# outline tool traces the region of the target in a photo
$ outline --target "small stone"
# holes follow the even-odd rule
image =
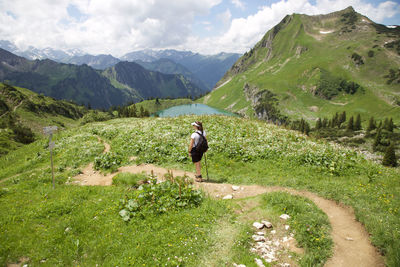
[[[275,241],[274,244],[277,248],[278,247],[280,246],[280,242],[279,241]]]
[[[264,260],[266,260],[266,262],[271,263],[272,261],[272,260],[268,258]]]
[[[233,266],[238,267],[245,267],[247,266],[243,264],[239,264],[233,263]]]
[[[21,267],[28,267],[28,264],[25,264]]]
[[[237,191],[241,188],[238,186],[237,186],[233,185],[232,188],[233,191]]]
[[[260,229],[264,228],[265,225],[261,223],[257,222],[254,222],[253,225],[255,228]]]
[[[233,196],[230,194],[223,197],[224,200],[233,199]]]
[[[259,259],[255,258],[255,261],[258,267],[265,267],[265,265],[263,263],[261,259]]]
[[[265,237],[256,235],[253,235],[252,237],[254,241],[258,242],[262,242],[265,241]]]
[[[260,232],[255,233],[260,236],[264,236],[265,234],[265,233],[260,231]]]
[[[272,223],[268,222],[270,221],[263,221],[265,220],[262,221],[260,222],[264,224],[266,228],[272,228]]]
[[[71,229],[72,228],[68,227],[65,229],[65,232],[69,232]]]
[[[281,216],[280,214],[280,218],[284,220],[286,220],[290,218],[290,216],[286,214],[282,214]]]
[[[282,241],[285,242],[289,241],[290,239],[289,238],[285,236],[286,237],[283,237]]]
[[[276,234],[276,230],[272,230],[271,233],[271,234],[275,235],[273,234]]]
[[[283,226],[285,227],[285,230],[289,230],[290,226],[288,225]]]
[[[350,237],[349,237],[344,238],[348,241],[354,241],[354,239]]]

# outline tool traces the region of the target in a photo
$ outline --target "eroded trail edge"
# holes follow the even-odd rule
[[[289,188],[274,186],[244,185],[240,185],[239,190],[232,190],[232,184],[220,184],[204,182],[200,183],[194,182],[195,186],[202,189],[212,197],[217,198],[221,198],[229,194],[236,198],[242,198],[254,196],[269,192],[283,191],[291,194],[305,197],[311,200],[328,216],[332,229],[331,235],[334,243],[334,250],[333,255],[324,266],[335,267],[341,266],[345,267],[358,266],[368,267],[385,266],[383,259],[376,249],[370,242],[368,233],[360,222],[356,221],[354,213],[352,209],[348,207],[343,207],[331,200],[324,199],[316,194],[306,191],[302,191]],[[93,169],[93,164],[89,164],[86,168],[83,169],[82,173],[74,178],[76,183],[82,185],[97,185],[106,186],[112,184],[112,178],[120,172],[143,173],[152,174],[161,180],[168,171],[172,171],[174,176],[181,176],[186,175],[191,178],[195,177],[194,173],[177,170],[171,170],[150,164],[133,165],[120,167],[117,172],[108,175],[104,175]],[[109,151],[110,146],[104,142],[106,148],[105,151]]]

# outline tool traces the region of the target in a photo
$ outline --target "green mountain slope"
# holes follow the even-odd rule
[[[197,96],[202,94],[203,90],[188,80],[183,75],[175,74],[164,74],[159,72],[147,70],[138,64],[133,62],[120,62],[113,67],[106,69],[102,74],[109,79],[113,85],[127,91],[141,99],[145,99],[157,97],[162,98],[170,97],[174,98],[190,96]]]
[[[35,135],[43,135],[43,127],[53,125],[57,126],[61,129],[77,125],[79,121],[89,111],[83,106],[79,106],[70,102],[58,100],[35,93],[27,89],[16,87],[0,83],[0,156],[19,147],[23,144],[30,143],[35,139]]]
[[[206,85],[189,70],[181,64],[177,63],[170,59],[169,59],[162,58],[155,61],[149,62],[138,60],[134,61],[138,64],[149,70],[154,71],[156,71],[167,74],[180,74],[184,75],[185,78],[199,87],[204,91],[207,91],[212,89]]]
[[[125,104],[130,101],[135,102],[145,99],[157,97],[174,97],[172,98],[191,96],[195,97],[201,95],[204,91],[186,79],[183,75],[171,74],[164,74],[157,72],[152,72],[145,69],[136,63],[122,62],[102,72],[94,69],[86,65],[77,66],[77,65],[57,63],[51,60],[39,60],[31,61],[13,54],[0,48],[0,81],[4,81],[10,84],[31,89],[36,92],[59,99],[71,100],[77,103],[84,104],[89,104],[93,107],[98,108],[106,108]]]
[[[360,113],[365,121],[370,114],[380,118],[392,116],[397,122],[400,118],[400,86],[399,81],[400,55],[398,51],[400,34],[400,28],[390,29],[382,25],[376,24],[364,16],[357,13],[351,7],[344,10],[326,15],[312,16],[296,14],[286,16],[281,22],[269,31],[255,47],[241,57],[217,84],[217,89],[202,99],[204,103],[246,115],[271,120],[281,120],[287,117],[297,119],[301,117],[312,121],[319,117],[328,117],[334,112],[346,110],[349,114]]]

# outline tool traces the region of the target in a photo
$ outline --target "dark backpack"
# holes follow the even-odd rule
[[[200,138],[198,144],[196,146],[196,150],[202,153],[204,153],[208,150],[209,146],[208,148],[208,143],[206,137],[202,134],[198,132],[195,133],[199,134]]]

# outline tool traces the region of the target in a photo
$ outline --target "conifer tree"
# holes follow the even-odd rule
[[[394,128],[394,125],[393,120],[391,117],[388,124],[388,126],[387,130],[391,132],[393,132]]]
[[[351,116],[347,125],[347,128],[346,129],[350,131],[353,131],[354,129],[354,121],[353,116]]]
[[[380,121],[378,126],[377,127],[378,129],[382,129],[382,121]]]
[[[369,132],[375,129],[376,129],[376,125],[375,122],[374,117],[371,117],[369,121],[368,127],[367,128],[367,132]]]
[[[337,128],[340,128],[343,122],[344,123],[346,120],[346,113],[344,110],[343,113],[340,115],[337,126],[339,127]]]
[[[388,130],[389,126],[389,119],[387,118],[386,117],[383,124],[383,128],[387,130]]]
[[[389,146],[386,150],[382,163],[385,166],[396,167],[397,165],[397,159],[395,153],[394,143],[392,141]]]
[[[355,121],[354,128],[355,131],[358,131],[362,129],[361,122],[361,118],[360,114],[358,114]]]
[[[310,126],[308,122],[304,121],[304,132],[308,137],[310,130]]]
[[[338,125],[339,119],[339,115],[337,111],[332,119],[331,127],[333,128]]]
[[[324,118],[322,122],[322,128],[326,128],[328,125],[328,119],[326,118]]]
[[[376,151],[378,146],[381,142],[381,128],[378,128],[378,131],[377,131],[373,145],[373,151]]]
[[[322,123],[320,118],[319,117],[316,123],[315,129],[317,129],[317,130],[321,128],[322,128]]]
[[[144,109],[143,106],[140,106],[139,117],[144,117],[145,115]]]

